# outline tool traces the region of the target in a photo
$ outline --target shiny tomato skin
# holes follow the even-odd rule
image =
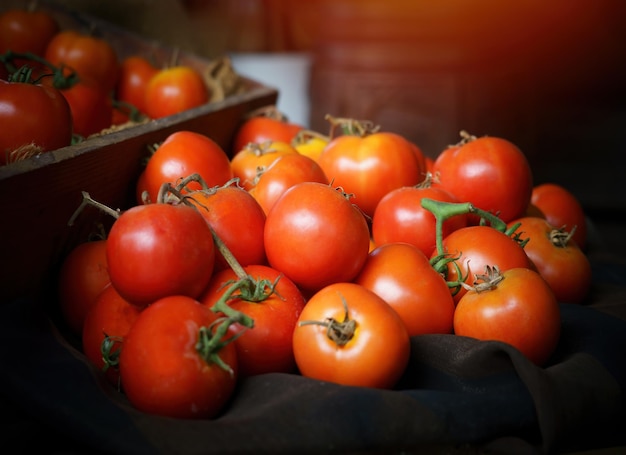
[[[146,112],[145,104],[147,84],[155,74],[160,70],[152,64],[147,58],[137,55],[131,55],[122,60],[120,70],[118,81],[116,87],[116,96],[118,100],[132,105],[142,113]]]
[[[193,131],[180,130],[169,135],[158,147],[150,157],[146,166],[141,184],[148,193],[151,202],[156,202],[160,187],[165,183],[176,185],[180,180],[195,174],[199,174],[208,188],[224,185],[234,177],[230,165],[230,161],[220,145],[207,136]],[[189,190],[202,190],[202,185],[197,182],[191,182],[188,186]],[[141,193],[140,188],[137,193]]]
[[[381,298],[371,291],[357,284],[343,282],[332,284],[320,290],[310,298],[300,316],[299,321],[293,334],[293,348],[299,371],[303,376],[344,385],[388,389],[393,387],[402,375],[408,363],[410,352],[410,339],[403,321],[397,313]],[[348,319],[356,321],[356,328],[353,335],[345,345],[341,346],[327,336],[328,328],[318,324],[310,324],[311,321],[324,322],[331,318],[339,322],[344,322],[347,308]]]
[[[325,184],[314,182],[304,182],[292,186],[275,203],[265,219],[264,242],[269,265],[282,272],[304,290],[314,291],[334,282],[351,280],[357,275],[367,258],[370,242],[369,229],[364,216],[351,202],[342,191]]]
[[[211,232],[204,218],[195,208],[184,205],[173,205],[165,203],[154,203],[145,205],[135,206],[121,214],[111,227],[107,240],[107,258],[111,282],[123,298],[134,304],[147,305],[168,295],[182,295],[197,298],[208,284],[214,269],[215,248]]]
[[[550,224],[558,228],[564,227],[567,231],[571,232],[575,228],[573,239],[581,249],[585,250],[587,241],[587,228],[586,215],[583,207],[580,201],[573,193],[563,186],[555,183],[544,183],[535,186],[532,191],[531,200],[531,204],[538,209]]]
[[[83,82],[93,83],[107,93],[113,91],[119,76],[119,63],[116,51],[108,41],[102,38],[71,29],[65,29],[54,35],[49,42],[44,55],[46,60],[57,67],[63,65],[75,71]]]
[[[447,281],[451,282],[459,280],[465,275],[465,283],[472,285],[476,274],[483,274],[486,266],[497,266],[502,272],[512,268],[527,268],[534,269],[532,262],[528,257],[521,245],[512,238],[501,232],[489,226],[472,225],[454,231],[443,239],[443,246],[446,253],[457,259],[454,261],[460,270],[460,276],[451,262],[446,269]],[[462,286],[454,296],[455,303],[459,301],[466,291]],[[432,257],[436,256],[438,252],[434,251]]]
[[[528,239],[524,249],[538,271],[551,287],[558,301],[562,303],[582,303],[588,295],[591,286],[592,276],[591,265],[589,259],[576,243],[571,238],[564,243],[552,240],[553,234],[560,230],[541,217],[522,217],[509,223],[510,226],[519,223],[517,230],[522,239]],[[565,235],[568,231],[562,231]]]
[[[268,141],[259,144],[253,143],[246,146],[231,158],[231,166],[234,177],[238,178],[240,186],[247,190],[251,189],[255,186],[257,177],[260,170],[268,168],[275,161],[280,157],[287,154],[297,154],[296,150],[290,143],[279,141]]]
[[[480,209],[496,214],[505,222],[523,215],[530,201],[533,184],[533,174],[525,155],[516,145],[505,139],[485,136],[471,140],[461,145],[453,146],[443,151],[436,159],[433,165],[433,170],[441,186],[451,192],[462,202],[469,202]]]
[[[43,56],[48,43],[59,30],[59,26],[54,17],[42,10],[33,10],[17,8],[12,8],[0,13],[0,54],[3,54],[10,50],[17,53],[31,53],[39,56]]]
[[[19,82],[9,82],[0,79],[0,136],[0,165],[19,160],[18,148],[32,144],[38,147],[40,152],[47,152],[70,145],[72,137],[72,119],[70,107],[66,100],[60,92],[52,87]],[[43,117],[46,121],[42,122]]]
[[[530,360],[540,366],[545,364],[556,347],[560,336],[560,309],[557,301],[548,284],[537,272],[526,268],[514,268],[503,272],[504,279],[495,288],[478,292],[473,290],[466,293],[456,307],[454,318],[454,333],[459,336],[466,336],[484,340],[495,340],[505,342],[517,348]]]
[[[84,321],[82,333],[82,350],[89,361],[99,370],[103,370],[105,366],[102,350],[102,344],[106,336],[110,337],[112,344],[110,351],[112,354],[123,346],[123,340],[143,309],[131,304],[120,296],[113,286],[109,284],[104,289],[97,297],[94,304],[87,313]],[[109,366],[104,373],[107,380],[114,386],[118,386],[120,381],[119,370],[116,366]]]
[[[305,304],[304,296],[293,282],[276,270],[264,265],[251,265],[244,268],[247,274],[255,280],[267,280],[271,284],[276,283],[275,291],[263,300],[258,302],[244,298],[239,291],[228,302],[230,307],[247,315],[254,320],[254,328],[246,328],[237,323],[230,326],[229,331],[231,335],[240,334],[234,342],[236,348],[240,378],[267,373],[293,373],[296,369],[292,343],[292,335],[299,316]],[[226,269],[215,274],[200,300],[204,304],[211,307],[223,296],[232,281],[237,281],[237,276],[232,269]]]
[[[297,183],[308,182],[315,182],[328,184],[329,182],[324,172],[316,161],[308,157],[297,153],[281,156],[266,168],[260,172],[256,180],[254,187],[249,190],[266,214],[270,211],[277,199],[289,188]]]
[[[446,190],[438,187],[429,187],[410,186],[399,188],[391,191],[380,200],[373,215],[371,228],[374,242],[378,245],[395,242],[407,242],[419,248],[425,255],[430,256],[435,249],[436,239],[436,219],[432,213],[421,206],[421,200],[425,198],[446,202],[455,203],[460,202],[453,194]],[[442,233],[444,237],[459,228],[467,226],[468,222],[466,215],[459,215],[447,219],[443,224]]]
[[[179,113],[205,104],[210,100],[210,92],[201,74],[195,69],[188,66],[180,65],[161,69],[148,81],[145,91],[144,105],[145,113],[149,118],[156,119]]]
[[[283,118],[276,118],[261,115],[248,118],[240,125],[235,134],[233,142],[232,155],[235,155],[245,148],[249,144],[261,144],[267,142],[282,142],[290,144],[301,130],[303,130],[303,126],[288,121]]]
[[[95,240],[79,244],[71,250],[64,260],[59,271],[58,280],[58,294],[60,307],[63,318],[70,330],[78,336],[82,333],[83,325],[86,315],[94,304],[98,296],[110,283],[110,279],[106,254],[107,240]]]
[[[200,327],[209,327],[218,317],[208,308],[192,298],[174,295],[158,300],[143,310],[125,337],[120,359],[120,372],[122,387],[130,403],[139,410],[148,414],[185,419],[208,419],[216,417],[224,408],[234,393],[237,377],[237,363],[235,347],[232,343],[226,343],[217,354],[232,370],[232,374],[215,363],[206,361],[196,349]]]
[[[264,244],[264,237],[265,213],[254,197],[241,187],[234,185],[229,185],[208,190],[193,192],[193,198],[189,200],[197,206],[198,210],[238,262],[242,266],[267,263]],[[215,271],[223,270],[230,267],[222,254],[218,249],[215,259]]]
[[[444,279],[430,264],[428,257],[420,250],[411,244],[398,242],[380,245],[371,251],[367,260],[360,273],[353,281],[372,291],[385,300],[401,317],[410,336],[434,333],[451,333],[455,306],[452,296]]]
[[[418,158],[416,146],[401,135],[393,133],[381,132],[371,134],[363,137],[350,135],[344,135],[336,137],[330,141],[319,157],[318,162],[328,178],[336,186],[342,187],[346,193],[354,194],[354,203],[360,207],[367,216],[372,216],[377,204],[388,192],[403,186],[414,186],[422,180],[424,170]]]

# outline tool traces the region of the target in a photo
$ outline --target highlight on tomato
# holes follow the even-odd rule
[[[145,89],[144,106],[145,113],[149,118],[157,119],[182,112],[208,103],[211,95],[206,83],[199,71],[190,66],[178,65],[161,69],[149,80]]]
[[[321,289],[309,299],[301,314],[293,335],[293,349],[299,371],[303,376],[344,385],[390,389],[396,384],[404,372],[409,360],[410,350],[410,339],[404,323],[398,314],[379,296],[362,286],[355,283],[340,282],[332,284]]]
[[[504,271],[492,266],[485,268],[477,277],[470,290],[458,301],[454,316],[454,333],[459,336],[465,336],[483,340],[493,340],[505,342],[513,346],[523,353],[529,360],[540,366],[545,365],[558,343],[561,328],[560,309],[556,298],[549,285],[538,272],[525,268],[514,268]]]

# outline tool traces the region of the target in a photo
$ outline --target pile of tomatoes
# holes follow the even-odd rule
[[[242,378],[265,373],[287,373],[354,386],[393,388],[408,366],[411,337],[433,333],[510,343],[539,366],[547,363],[560,337],[560,303],[580,304],[588,293],[592,274],[585,251],[585,215],[574,195],[555,183],[533,186],[532,172],[521,150],[504,138],[463,134],[460,142],[443,150],[435,159],[428,158],[414,142],[367,122],[329,117],[330,134],[315,133],[282,119],[261,115],[245,119],[233,141],[233,150],[225,150],[208,137],[192,131],[176,131],[155,149],[136,184],[136,205],[122,211],[102,206],[85,194],[85,203],[96,205],[116,218],[105,238],[81,244],[68,255],[59,274],[59,303],[68,328],[81,338],[84,355],[143,412],[185,418],[211,418],[223,411]]]
[[[0,165],[66,146],[90,136],[131,121],[135,122],[167,116],[210,102],[211,92],[202,74],[194,67],[178,64],[162,67],[141,55],[131,55],[121,58],[111,43],[97,34],[97,30],[61,29],[54,15],[42,9],[10,9],[0,13],[0,104],[7,107],[0,110]]]

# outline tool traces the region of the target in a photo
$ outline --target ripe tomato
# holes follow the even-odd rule
[[[492,288],[478,292],[474,290],[468,291],[458,303],[454,316],[454,331],[456,335],[472,337],[482,340],[498,340],[509,344],[520,350],[524,355],[537,365],[544,365],[556,347],[560,334],[560,311],[558,303],[547,282],[536,272],[527,268],[514,268],[502,272],[503,279]]]
[[[267,263],[264,244],[264,228],[266,216],[262,208],[252,195],[237,185],[229,185],[200,191],[193,192],[190,202],[197,206],[198,210],[238,262],[242,266]],[[215,259],[215,271],[230,267],[222,254],[218,249]]]
[[[105,377],[112,384],[118,387],[120,380],[118,364],[119,358],[119,352],[123,344],[123,340],[141,312],[141,308],[128,302],[120,296],[113,286],[109,284],[104,289],[97,297],[93,305],[87,313],[84,321],[82,333],[82,350],[89,361],[97,368],[104,371]],[[113,364],[107,364],[104,359],[105,355]],[[107,343],[103,346],[106,337]],[[104,347],[107,352],[102,352]]]
[[[254,320],[254,328],[247,328],[237,323],[230,326],[229,330],[232,335],[241,334],[235,340],[240,377],[245,377],[272,372],[293,373],[296,368],[293,352],[292,337],[297,320],[305,304],[305,300],[301,292],[293,282],[276,270],[264,265],[252,265],[245,267],[246,274],[258,282],[265,279],[270,287],[276,284],[272,291],[266,288],[263,300],[256,300],[248,290],[240,289],[227,302],[230,307],[247,315]],[[201,299],[201,303],[211,307],[223,296],[233,281],[237,281],[237,276],[232,269],[225,269],[215,275]]]
[[[453,194],[442,188],[432,186],[422,187],[418,185],[399,188],[391,191],[382,198],[378,204],[373,215],[371,228],[374,242],[378,245],[394,242],[407,242],[419,248],[425,255],[430,256],[435,249],[436,241],[436,219],[432,212],[425,209],[421,206],[421,199],[426,198],[453,203],[460,202]],[[442,232],[444,237],[457,229],[468,225],[467,216],[460,215],[449,218],[443,223]]]
[[[237,130],[233,141],[232,154],[234,156],[242,150],[249,144],[262,144],[266,142],[283,142],[290,144],[297,134],[303,127],[297,124],[289,122],[274,106],[263,114],[255,115],[244,120]]]
[[[268,141],[260,144],[252,143],[247,145],[231,158],[231,166],[234,177],[239,178],[239,183],[244,189],[249,190],[256,184],[256,179],[260,169],[265,169],[271,165],[275,160],[284,155],[289,154],[297,154],[296,149],[287,142],[275,141]]]
[[[401,136],[393,133],[379,132],[364,136],[346,135],[338,136],[331,140],[320,156],[318,162],[328,178],[335,185],[343,188],[345,192],[354,194],[354,201],[368,216],[372,216],[377,204],[388,192],[403,186],[414,186],[422,180],[424,171],[417,157],[416,148],[412,143]]]
[[[82,334],[83,326],[86,315],[94,304],[98,296],[106,286],[110,284],[110,279],[106,254],[107,240],[96,240],[81,243],[71,250],[61,265],[58,278],[58,294],[61,313],[70,330],[77,335]]]
[[[591,284],[591,265],[586,255],[570,237],[570,233],[554,226],[544,219],[539,217],[523,217],[511,222],[510,225],[521,223],[517,231],[522,238],[529,239],[524,248],[525,252],[532,261],[538,271],[551,287],[558,301],[564,303],[580,303],[587,297]]]
[[[469,286],[473,283],[476,274],[482,274],[486,266],[497,266],[502,272],[512,268],[535,268],[523,248],[517,241],[500,231],[488,226],[477,225],[464,227],[454,231],[443,239],[443,245],[445,252],[457,259],[449,264],[445,270],[447,281],[452,282],[462,280],[465,276],[465,281]],[[454,299],[457,303],[466,291],[462,286],[455,295]],[[434,251],[432,257],[436,256],[438,251]]]
[[[116,96],[118,100],[131,104],[142,113],[146,112],[145,104],[146,96],[146,90],[148,83],[151,79],[159,70],[147,59],[138,55],[131,55],[122,60],[120,70],[118,81],[116,87]]]
[[[516,145],[502,138],[485,136],[471,139],[461,145],[453,146],[443,151],[436,159],[433,168],[441,186],[456,196],[459,201],[472,203],[475,207],[498,215],[505,223],[523,215],[530,201],[533,184],[532,172],[525,155]]]
[[[65,29],[56,34],[49,42],[44,55],[46,60],[55,66],[64,65],[73,70],[78,74],[80,80],[94,84],[102,89],[105,93],[110,93],[115,87],[119,73],[119,64],[117,55],[115,50],[109,42],[96,36],[69,29]]]
[[[0,140],[0,165],[6,164],[34,154],[51,151],[71,144],[72,134],[72,121],[70,108],[66,100],[58,90],[44,85],[37,85],[25,82],[9,82],[0,80]],[[26,148],[32,148],[32,153],[28,154]],[[40,119],[47,119],[43,123]]]
[[[384,300],[373,292],[355,283],[334,283],[320,290],[310,298],[301,314],[293,334],[293,346],[296,362],[300,372],[304,376],[345,385],[380,388],[392,388],[402,375],[408,363],[410,352],[410,339],[402,319]]]
[[[17,53],[31,53],[39,56],[43,56],[48,43],[59,30],[59,26],[54,17],[42,10],[30,9],[12,8],[0,13],[0,54],[4,54],[10,50]]]
[[[180,180],[197,173],[201,176],[208,187],[219,186],[223,185],[233,178],[233,174],[228,157],[220,146],[214,141],[205,135],[190,131],[176,131],[168,136],[159,146],[150,158],[144,171],[144,178],[138,183],[144,186],[143,190],[147,191],[151,202],[156,201],[161,186],[165,183],[175,184]],[[192,182],[188,185],[190,190],[202,190],[202,185],[197,182]],[[140,195],[142,189],[138,189]]]
[[[452,296],[444,279],[431,265],[426,255],[413,245],[406,243],[388,243],[377,247],[371,252],[361,271],[354,281],[375,293],[389,304],[401,317],[410,336],[432,333],[451,333],[455,306]]]
[[[134,304],[146,305],[165,296],[178,294],[197,298],[209,282],[214,269],[215,249],[211,232],[208,224],[196,208],[184,205],[173,205],[166,202],[135,206],[122,213],[112,226],[109,233],[106,250],[111,282],[123,298]]]
[[[314,182],[304,182],[292,186],[275,203],[272,209],[267,215],[264,233],[264,240],[267,258],[272,267],[282,272],[299,286],[308,291],[316,291],[329,284],[341,281],[351,281],[358,273],[367,259],[370,239],[368,225],[363,215],[351,202],[343,192],[325,184]]]
[[[209,90],[201,74],[194,68],[187,66],[175,66],[161,69],[149,80],[145,90],[144,107],[146,116],[156,119],[175,114],[207,103],[210,99]]]
[[[142,311],[125,338],[119,362],[122,387],[130,403],[142,412],[176,418],[201,419],[212,418],[221,412],[234,392],[237,378],[237,363],[235,347],[232,343],[226,343],[214,353],[231,368],[231,373],[201,351],[204,344],[204,334],[214,336],[211,326],[217,319],[217,315],[194,299],[183,296],[169,296],[157,301]]]
[[[83,82],[79,82],[69,88],[61,90],[61,92],[68,102],[72,113],[73,127],[73,133],[85,137],[98,133],[111,126],[113,118],[113,108],[110,99],[109,94],[93,83]]]
[[[259,171],[254,187],[249,190],[250,194],[256,199],[266,214],[273,206],[276,200],[289,188],[298,183],[305,182],[315,182],[329,184],[328,180],[324,172],[314,159],[298,153],[283,155],[273,162],[266,168]]]
[[[531,198],[531,204],[538,208],[549,223],[553,226],[558,228],[562,227],[571,232],[575,227],[573,239],[583,251],[586,247],[587,231],[586,215],[582,206],[577,197],[563,186],[553,183],[545,183],[533,187]]]

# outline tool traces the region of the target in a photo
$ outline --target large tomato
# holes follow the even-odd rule
[[[444,279],[431,265],[426,255],[413,245],[406,243],[388,243],[379,246],[370,252],[368,259],[354,282],[372,291],[385,300],[401,317],[410,336],[432,333],[451,333],[455,306],[452,296]]]
[[[531,198],[531,204],[536,207],[551,225],[559,228],[563,228],[570,232],[573,231],[573,239],[581,249],[585,250],[587,238],[587,232],[586,215],[581,203],[573,193],[561,185],[553,183],[545,183],[537,185],[533,188]]]
[[[373,292],[355,283],[336,283],[323,288],[310,298],[301,314],[293,335],[293,349],[299,371],[304,376],[345,385],[380,388],[392,388],[402,375],[408,363],[410,352],[410,339],[403,321],[393,308]]]
[[[398,134],[386,132],[378,132],[363,136],[351,135],[342,135],[332,139],[321,154],[318,160],[328,179],[348,193],[354,194],[354,203],[360,207],[368,216],[372,216],[379,201],[389,192],[397,188],[416,185],[423,179],[424,170],[418,156],[418,151],[414,144]]]
[[[196,299],[208,284],[214,269],[215,248],[211,231],[208,224],[196,208],[184,205],[173,205],[166,202],[135,206],[121,214],[111,227],[107,240],[107,258],[111,282],[123,298],[134,304],[145,305],[168,295],[185,295]]]
[[[231,166],[234,177],[239,178],[239,183],[244,189],[249,190],[255,185],[259,171],[268,168],[275,160],[284,155],[289,154],[297,154],[296,149],[287,142],[277,141],[268,141],[259,144],[255,143],[251,143],[245,146],[231,158]]]
[[[58,294],[61,313],[68,327],[74,334],[78,335],[82,333],[83,325],[86,315],[94,304],[98,296],[106,286],[110,284],[110,279],[106,254],[107,240],[95,240],[79,244],[71,250],[61,265],[58,278]]]
[[[513,268],[501,273],[502,280],[486,289],[468,291],[459,302],[454,313],[454,331],[456,335],[472,337],[482,340],[494,340],[506,342],[520,350],[525,356],[538,365],[544,365],[556,347],[560,334],[560,311],[558,303],[550,287],[540,274],[527,268]]]
[[[452,282],[464,281],[468,285],[472,284],[477,274],[482,274],[486,266],[497,266],[502,272],[512,268],[535,268],[521,245],[515,240],[504,233],[489,226],[476,225],[457,229],[443,239],[444,252],[455,260],[448,263],[444,270],[447,281]],[[457,303],[466,292],[466,288],[460,287],[454,295],[454,299]],[[439,252],[435,251],[432,256],[437,256]]]
[[[48,43],[59,30],[59,26],[53,16],[42,10],[32,9],[12,8],[0,13],[0,54],[3,54],[10,50],[17,53],[31,53],[39,56],[43,56]]]
[[[422,198],[427,198],[445,202],[455,203],[460,202],[453,194],[443,188],[432,186],[422,187],[418,185],[399,188],[391,191],[380,200],[373,215],[371,228],[373,239],[376,245],[394,242],[407,242],[419,248],[425,255],[430,256],[435,249],[436,241],[436,219],[433,213],[423,208],[421,202]],[[442,223],[442,236],[446,236],[455,230],[468,225],[467,215],[458,215],[450,218]]]
[[[230,307],[247,315],[254,320],[254,327],[248,328],[236,323],[229,328],[232,335],[240,334],[234,341],[237,352],[240,378],[259,374],[275,372],[292,373],[296,368],[293,352],[292,337],[297,320],[305,304],[305,300],[301,292],[293,282],[276,270],[264,265],[250,265],[245,268],[246,274],[260,285],[252,287],[241,288],[232,295],[227,302]],[[202,303],[211,307],[224,295],[233,282],[237,281],[238,277],[232,269],[226,269],[214,275],[209,286],[201,298]],[[253,292],[258,288],[262,290],[261,294]]]
[[[505,223],[524,214],[530,201],[533,184],[532,172],[526,157],[518,147],[506,139],[485,136],[478,138],[470,138],[464,143],[446,149],[436,158],[433,168],[441,186],[455,195],[459,201],[472,203],[475,207],[498,215]]]
[[[116,98],[120,101],[130,104],[144,114],[146,111],[145,105],[146,97],[146,91],[148,83],[151,79],[159,70],[147,58],[137,55],[131,55],[122,60],[120,70],[118,81],[116,88]]]
[[[230,165],[230,161],[220,145],[205,135],[191,131],[183,131],[173,132],[160,144],[148,161],[141,182],[137,182],[144,187],[138,189],[138,193],[147,190],[150,201],[156,201],[159,190],[164,183],[170,183],[174,185],[181,180],[195,174],[199,174],[207,187],[220,186],[225,184],[234,177]],[[191,191],[202,189],[202,185],[197,182],[191,182],[188,187]]]
[[[157,301],[142,311],[124,339],[119,364],[122,387],[130,403],[142,412],[176,418],[201,419],[212,418],[221,412],[234,392],[237,379],[237,359],[234,344],[221,341],[216,349],[210,348],[211,343],[206,340],[216,336],[212,327],[218,316],[208,308],[192,298],[181,296],[169,296]]]
[[[264,238],[265,213],[254,197],[245,190],[238,186],[232,184],[224,186],[193,192],[190,201],[197,206],[199,211],[239,264],[243,266],[255,264],[266,264],[267,260],[265,255]],[[228,264],[222,253],[218,250],[216,254],[215,270],[220,270],[228,268]]]
[[[56,34],[49,42],[44,55],[46,60],[55,66],[65,66],[75,71],[81,80],[95,84],[108,94],[113,90],[119,76],[119,64],[117,55],[115,50],[109,42],[94,35],[83,33],[77,30],[65,29]]]
[[[33,154],[51,151],[71,144],[72,134],[72,119],[69,105],[61,93],[52,87],[24,82],[8,82],[0,79],[0,147],[0,165],[15,161]]]
[[[209,90],[201,74],[195,68],[180,65],[161,69],[149,80],[145,89],[144,107],[145,113],[148,117],[156,119],[179,113],[186,110],[203,105],[209,101],[210,97]]]
[[[304,182],[292,186],[275,203],[272,209],[267,215],[264,234],[266,254],[270,265],[284,274],[306,291],[316,291],[329,284],[340,281],[350,281],[358,274],[367,258],[370,242],[369,229],[364,216],[351,202],[345,193],[326,184],[314,182]]]
[[[277,110],[275,106],[271,107],[244,120],[237,130],[233,141],[232,150],[233,157],[242,150],[249,144],[261,144],[267,142],[284,142],[290,144],[295,137],[304,128],[301,125],[289,122],[287,118],[281,112]]]
[[[522,239],[527,239],[524,249],[538,271],[551,287],[558,301],[565,303],[580,303],[587,297],[591,284],[592,273],[589,259],[576,243],[571,239],[571,233],[562,228],[554,226],[545,219],[538,217],[523,217],[511,222],[510,225],[519,224],[517,231]]]

